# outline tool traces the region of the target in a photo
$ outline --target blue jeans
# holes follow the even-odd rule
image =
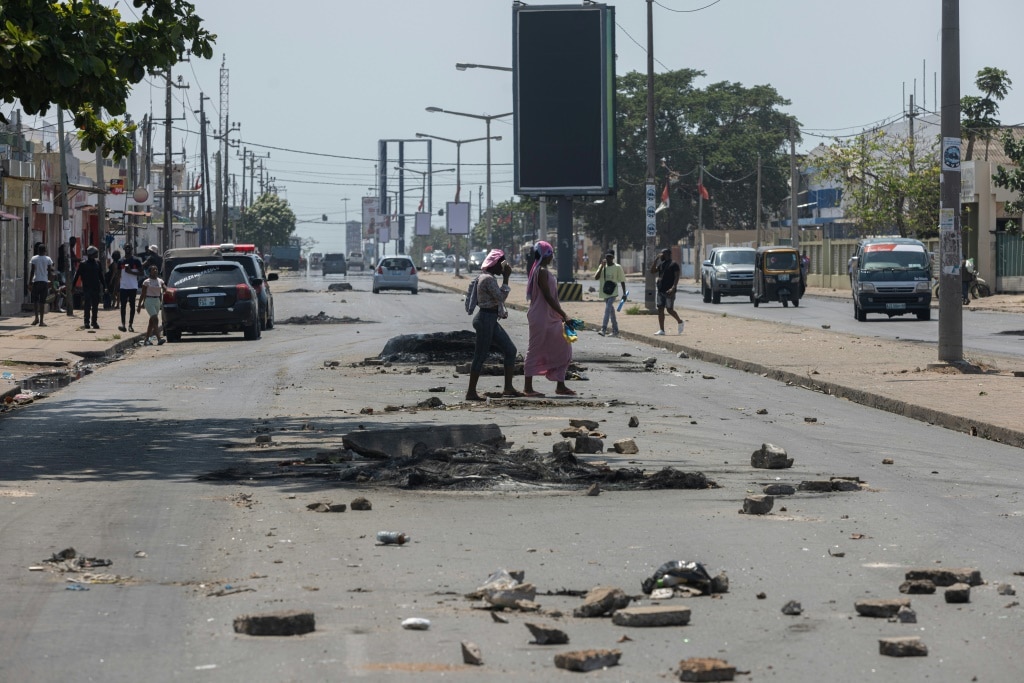
[[[609,320],[612,322],[612,330],[613,334],[618,334],[619,330],[618,327],[615,307],[616,305],[616,297],[612,296],[605,299],[605,309],[601,331],[607,333]]]
[[[517,352],[517,348],[508,335],[499,324],[498,313],[496,309],[490,309],[480,308],[473,319],[473,326],[476,331],[476,340],[474,356],[471,366],[471,373],[479,375],[490,352],[493,345],[503,354],[504,368],[514,368]]]

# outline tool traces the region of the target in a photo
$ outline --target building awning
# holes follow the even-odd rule
[[[119,212],[125,215],[130,216],[134,216],[151,217],[153,212],[129,211]]]
[[[20,217],[16,215],[0,211],[0,220],[8,221],[13,220],[20,220]]]

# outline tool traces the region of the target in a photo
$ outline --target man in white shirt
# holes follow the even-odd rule
[[[31,297],[34,305],[35,317],[32,325],[46,326],[44,319],[46,303],[50,282],[53,277],[53,261],[46,253],[46,245],[39,245],[36,254],[30,260],[31,284]]]

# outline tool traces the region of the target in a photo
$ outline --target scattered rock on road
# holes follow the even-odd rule
[[[623,454],[637,454],[639,450],[635,442],[632,438],[625,438],[614,442],[613,447],[616,453]]]
[[[944,596],[947,603],[970,603],[970,586],[965,583],[956,583],[946,588]]]
[[[546,625],[529,623],[524,624],[530,631],[534,638],[534,643],[538,645],[557,645],[569,643],[569,636],[563,631]]]
[[[593,650],[575,651],[556,654],[554,658],[555,667],[573,671],[587,672],[617,665],[622,654],[620,650],[602,650]]]
[[[907,598],[897,598],[895,599],[870,599],[860,600],[855,602],[855,609],[860,616],[879,618],[890,618],[895,616],[901,607],[910,607],[911,601]]]
[[[744,499],[742,513],[752,515],[764,515],[769,513],[773,506],[774,501],[773,497],[769,495],[758,494],[748,496]]]
[[[464,664],[479,666],[483,664],[483,660],[481,650],[475,643],[468,641],[462,641],[461,648]]]
[[[283,611],[252,615],[245,615],[234,618],[234,632],[255,636],[285,636],[300,635],[315,631],[315,618],[314,613],[301,611]]]
[[[915,568],[907,571],[904,578],[908,580],[925,579],[930,580],[937,586],[951,586],[956,583],[965,583],[971,586],[982,585],[980,570],[973,568]]]
[[[769,469],[780,469],[792,467],[793,459],[788,457],[787,452],[782,448],[769,443],[763,443],[759,449],[753,452],[751,459],[751,466],[756,468]]]
[[[690,608],[682,606],[644,606],[642,607],[630,607],[617,610],[612,616],[612,621],[615,625],[629,627],[656,627],[685,625],[689,623],[691,614]]]
[[[894,657],[923,656],[927,656],[928,652],[927,646],[918,637],[896,637],[894,638],[885,638],[879,640],[879,650],[882,655]]]
[[[736,673],[736,667],[729,665],[727,661],[715,658],[705,658],[695,657],[680,661],[679,666],[679,681],[703,682],[726,681],[733,681]]]
[[[770,484],[764,486],[762,490],[763,494],[771,496],[792,495],[796,493],[796,489],[792,485],[784,484]]]
[[[936,586],[932,581],[925,579],[919,579],[917,580],[909,580],[902,583],[899,588],[899,592],[906,594],[934,594],[936,590]]]
[[[583,605],[574,609],[573,616],[579,618],[598,617],[626,607],[631,602],[631,598],[620,589],[615,587],[600,586],[590,589],[585,597]]]
[[[794,600],[790,600],[782,607],[781,612],[786,615],[795,616],[802,614],[802,606],[800,602]],[[759,600],[763,594],[758,594]]]
[[[350,504],[351,510],[356,511],[368,511],[372,509],[372,505],[370,501],[364,497],[357,497],[355,500],[354,498]]]
[[[637,416],[631,416],[628,422],[628,426],[632,428],[635,428],[639,426],[639,420]]]

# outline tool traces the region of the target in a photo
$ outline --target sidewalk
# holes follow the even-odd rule
[[[1024,448],[1024,424],[1020,418],[1024,405],[1024,359],[968,353],[970,362],[961,367],[938,363],[935,345],[895,341],[769,322],[754,321],[688,309],[686,303],[698,294],[683,293],[677,300],[677,311],[686,323],[683,335],[675,335],[676,323],[670,317],[666,323],[667,336],[655,336],[657,317],[649,314],[626,315],[631,303],[617,315],[622,338],[736,369],[755,373],[794,385],[933,424]],[[564,302],[566,312],[587,322],[587,332],[581,333],[577,349],[607,342],[596,334],[605,307],[591,288],[593,281],[584,281],[584,302]],[[439,286],[463,294],[470,280],[464,275],[458,279],[451,273],[420,273],[421,283]],[[1002,296],[972,302],[972,308],[981,308],[989,302],[999,305],[990,310],[1024,311],[1024,296]],[[524,287],[514,284],[508,302],[512,308],[526,310]],[[849,296],[848,292],[808,288],[807,296]],[[637,281],[627,286],[638,292],[641,283]]]
[[[31,326],[34,316],[28,311],[14,316],[0,317],[0,401],[21,392],[22,382],[47,373],[73,372],[82,361],[111,357],[143,340],[148,317],[145,313],[136,314],[135,325],[136,332],[121,332],[116,328],[120,323],[120,310],[105,310],[101,308],[98,315],[100,330],[84,329],[83,311],[77,309],[72,317],[65,313],[47,312],[44,317],[45,327]]]

